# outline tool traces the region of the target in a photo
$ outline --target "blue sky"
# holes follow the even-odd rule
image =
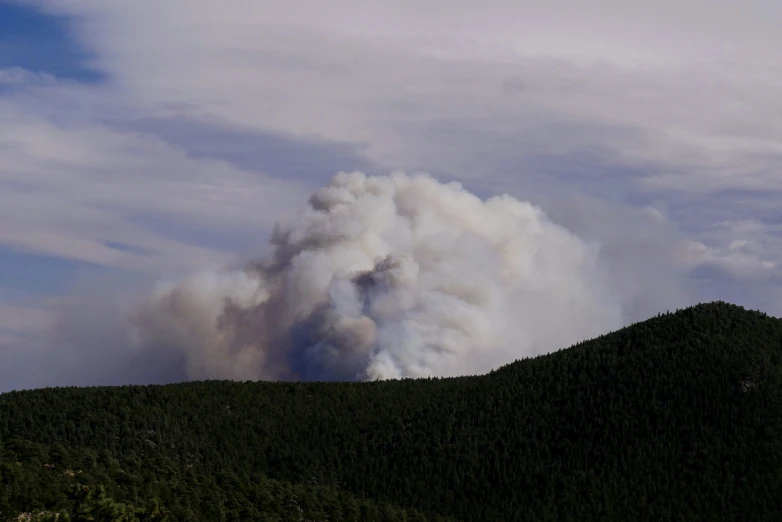
[[[73,37],[74,21],[71,17],[47,14],[31,6],[0,1],[0,69],[17,68],[38,73],[45,73],[64,80],[87,83],[101,82],[102,74],[90,67],[90,53]],[[78,261],[27,253],[5,246],[0,246],[0,287],[18,292],[41,294],[61,292],[78,273],[85,270],[101,268]]]
[[[50,364],[52,343],[69,337],[99,354],[104,344],[127,345],[121,317],[103,321],[121,329],[90,332],[76,311],[122,309],[149,292],[153,283],[221,269],[269,252],[268,236],[277,222],[291,218],[339,170],[384,174],[396,169],[428,172],[443,181],[455,180],[483,198],[504,193],[540,205],[549,217],[586,243],[600,245],[603,264],[633,296],[623,303],[628,319],[701,301],[721,298],[782,316],[782,135],[780,3],[768,0],[744,5],[695,0],[633,3],[598,0],[588,8],[576,0],[528,1],[492,0],[481,8],[469,1],[416,3],[384,1],[368,6],[353,0],[335,0],[326,12],[313,0],[291,7],[229,0],[218,10],[207,0],[108,2],[104,0],[0,2],[0,334],[0,359],[7,367],[41,365],[28,384],[111,381],[105,374],[57,373]],[[123,355],[106,353],[103,368],[114,368]],[[62,349],[56,360],[79,359],[81,352]]]
[[[16,67],[36,72],[43,72],[64,79],[87,83],[100,82],[103,78],[102,73],[91,66],[92,54],[74,38],[76,20],[69,16],[48,14],[28,5],[0,1],[0,68],[9,68]]]
[[[26,292],[40,295],[65,291],[70,280],[71,281],[80,273],[100,270],[102,266],[57,257],[23,253],[7,247],[0,247],[0,286],[6,289],[18,292]]]

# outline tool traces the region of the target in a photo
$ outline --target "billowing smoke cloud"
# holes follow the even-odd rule
[[[550,351],[619,327],[626,321],[622,293],[613,288],[600,257],[600,245],[588,243],[548,219],[539,208],[504,195],[483,201],[457,184],[443,184],[426,175],[395,174],[375,178],[358,172],[337,174],[329,185],[312,194],[308,205],[293,221],[276,227],[271,239],[273,250],[267,258],[249,264],[243,271],[198,274],[175,284],[161,285],[132,315],[134,343],[143,349],[169,350],[182,356],[188,378],[346,380],[475,374],[522,357]]]

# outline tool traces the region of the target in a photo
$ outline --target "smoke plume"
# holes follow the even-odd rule
[[[395,174],[375,177],[356,172],[339,174],[311,196],[308,204],[293,221],[276,226],[271,238],[272,250],[268,257],[248,264],[244,270],[197,274],[175,284],[160,285],[132,315],[134,344],[181,354],[188,378],[363,380],[481,373],[515,359],[556,349],[621,326],[625,320],[621,292],[613,290],[600,258],[600,249],[550,221],[539,208],[504,195],[483,201],[456,183],[443,184],[426,175]]]

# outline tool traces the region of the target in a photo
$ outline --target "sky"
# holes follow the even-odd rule
[[[231,266],[267,252],[269,235],[278,221],[288,219],[337,172],[358,170],[378,176],[396,170],[428,172],[440,181],[457,181],[481,198],[504,194],[538,205],[552,221],[601,248],[601,255],[627,293],[635,291],[629,321],[702,301],[723,300],[782,316],[782,55],[782,4],[775,0],[577,1],[488,0],[480,3],[455,0],[302,1],[293,3],[264,1],[148,0],[0,0],[0,360],[7,368],[0,391],[13,387],[122,382],[122,371],[84,379],[59,368],[88,363],[101,346],[115,342],[100,315],[160,280]],[[57,346],[78,325],[90,350],[76,354]]]

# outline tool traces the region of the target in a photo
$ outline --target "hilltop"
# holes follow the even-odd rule
[[[138,519],[175,520],[458,520],[465,522],[521,520],[782,520],[782,320],[719,301],[668,313],[551,354],[515,362],[483,376],[360,383],[288,383],[205,381],[170,385],[45,389],[0,394],[0,520],[30,510],[75,511],[88,491],[95,506],[100,484],[113,502],[147,509]]]

